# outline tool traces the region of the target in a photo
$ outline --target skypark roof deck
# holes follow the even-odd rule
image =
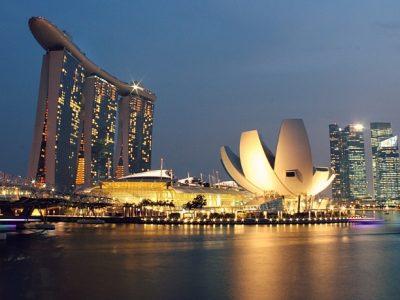
[[[43,17],[32,17],[29,21],[29,26],[33,35],[38,42],[46,51],[66,49],[77,59],[79,60],[81,64],[89,75],[96,75],[106,80],[116,86],[118,93],[123,96],[131,94],[137,94],[140,96],[147,98],[152,101],[156,101],[156,95],[152,92],[139,84],[131,84],[124,82],[102,69],[90,60],[71,40],[67,33],[64,32]]]

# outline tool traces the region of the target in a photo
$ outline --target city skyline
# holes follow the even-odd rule
[[[329,143],[326,125],[332,122],[344,124],[360,122],[364,124],[374,121],[391,121],[394,133],[399,132],[400,125],[394,113],[398,104],[396,82],[398,61],[393,36],[397,34],[393,9],[381,8],[380,13],[376,13],[374,4],[367,2],[362,7],[363,17],[353,19],[350,13],[361,8],[355,4],[345,5],[349,13],[338,17],[345,4],[319,4],[312,6],[303,5],[304,17],[294,16],[283,4],[273,7],[259,3],[251,7],[238,4],[224,5],[208,3],[194,11],[191,6],[183,4],[167,7],[162,5],[154,6],[138,3],[143,13],[136,21],[142,31],[126,18],[112,18],[112,12],[107,11],[107,3],[95,13],[108,21],[106,25],[98,22],[95,14],[88,14],[88,23],[72,22],[73,9],[66,8],[63,16],[55,12],[53,4],[26,5],[22,14],[17,4],[7,4],[2,36],[5,41],[13,41],[6,50],[12,59],[5,61],[6,78],[1,82],[3,93],[2,135],[5,142],[1,164],[4,171],[24,175],[26,169],[29,144],[33,122],[32,112],[36,104],[40,50],[26,28],[26,22],[31,15],[43,15],[70,33],[76,42],[93,60],[121,78],[144,78],[147,85],[157,87],[157,93],[163,100],[157,110],[157,123],[154,134],[154,167],[163,156],[166,166],[176,169],[177,173],[184,174],[188,171],[193,174],[211,173],[214,168],[222,171],[218,161],[218,148],[220,143],[235,146],[236,132],[267,127],[261,133],[269,143],[274,143],[280,120],[290,117],[302,117],[310,131],[314,156],[318,164],[327,164],[329,160]],[[192,36],[180,32],[173,34],[178,43],[171,46],[169,31],[181,24],[171,18],[183,12],[192,17]],[[330,23],[318,17],[315,31],[308,32],[309,17],[318,15],[326,9],[332,9],[332,14],[337,17],[332,24],[336,29],[346,25],[348,32],[338,31],[332,37]],[[248,42],[257,41],[259,50],[252,50],[229,35],[229,24],[243,37],[243,32],[252,32],[246,38]],[[232,108],[229,113],[236,121],[223,122],[228,103]],[[18,82],[17,89],[11,78],[21,77],[20,73],[29,79]],[[172,145],[187,149],[185,156],[177,153]],[[247,112],[240,109],[243,97],[238,95],[246,96]],[[124,3],[117,13],[124,15],[129,5]],[[202,21],[202,12],[216,31]],[[82,11],[90,12],[90,5],[82,4]],[[145,19],[147,15],[155,13],[158,18]],[[379,57],[379,65],[373,63],[372,57]],[[267,17],[272,20],[270,26],[265,26]],[[128,39],[117,39],[118,35],[132,37]],[[133,51],[123,52],[120,45]],[[132,47],[140,39],[141,47]],[[278,30],[279,36],[273,35],[273,29]],[[155,37],[150,40],[145,37],[150,34]],[[173,71],[165,81],[169,69]],[[211,64],[215,72],[209,72]],[[244,12],[239,18],[237,11]],[[290,25],[284,22],[289,17]],[[22,51],[28,47],[32,51]],[[304,72],[309,65],[314,66]],[[16,99],[9,104],[8,99]],[[315,110],[319,114],[309,114]]]
[[[329,124],[330,156],[330,166],[336,176],[332,183],[332,198],[339,201],[344,200],[351,201],[364,198],[371,198],[378,201],[394,200],[398,199],[400,173],[398,135],[394,134],[390,122],[371,122],[369,125],[369,131],[361,124],[350,124],[342,128],[337,123]],[[370,161],[366,159],[366,153],[371,152],[372,156]],[[370,140],[368,148],[365,142]]]

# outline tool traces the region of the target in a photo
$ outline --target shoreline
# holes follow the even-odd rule
[[[101,220],[109,224],[145,224],[168,225],[183,225],[187,224],[192,225],[271,225],[290,224],[294,225],[309,224],[333,224],[350,223],[350,219],[346,217],[338,217],[302,218],[266,218],[256,219],[252,218],[242,219],[203,219],[199,218],[193,219],[172,219],[156,217],[83,217],[61,216],[47,216],[46,221],[56,223],[60,222],[75,223],[79,220],[89,219],[90,220]]]

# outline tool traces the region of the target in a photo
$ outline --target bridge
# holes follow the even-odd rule
[[[21,219],[28,219],[31,217],[34,210],[37,209],[41,212],[41,210],[46,209],[46,210],[54,208],[67,207],[67,208],[88,209],[91,211],[94,211],[94,209],[108,207],[112,205],[110,199],[106,198],[102,198],[94,201],[89,198],[84,196],[79,199],[68,200],[70,199],[52,197],[54,198],[38,198],[22,197],[16,201],[0,201],[0,211],[4,219],[10,217],[14,218],[17,217],[16,213],[18,210],[22,210],[22,213],[18,215]],[[0,220],[1,223],[1,217]]]

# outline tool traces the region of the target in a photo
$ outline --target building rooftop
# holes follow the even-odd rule
[[[80,50],[78,46],[73,43],[69,34],[61,30],[49,21],[43,17],[33,17],[29,19],[29,27],[33,35],[38,42],[46,51],[66,49],[79,61],[89,75],[97,75],[116,86],[118,93],[123,96],[134,94],[144,97],[152,101],[156,101],[156,95],[152,92],[136,82],[132,83],[127,83],[120,80],[106,71],[102,69],[94,63]]]

